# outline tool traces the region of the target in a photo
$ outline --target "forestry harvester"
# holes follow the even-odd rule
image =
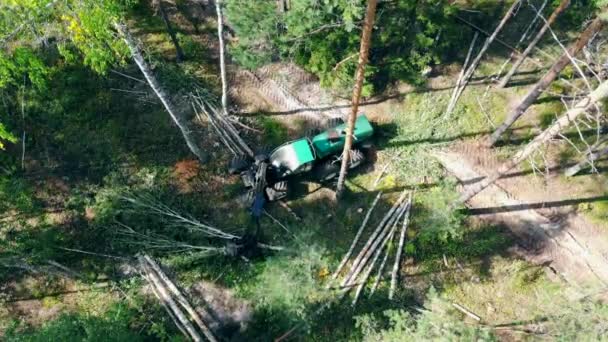
[[[229,170],[230,174],[240,174],[244,184],[248,188],[247,202],[252,205],[253,216],[261,214],[255,211],[262,211],[264,203],[280,200],[288,195],[288,181],[292,176],[307,174],[316,181],[327,182],[338,176],[346,135],[346,124],[331,120],[326,126],[330,128],[322,132],[309,132],[306,137],[285,143],[269,153],[262,152],[256,155],[254,159],[243,156],[237,156],[230,163]],[[373,133],[373,128],[365,115],[360,115],[355,123],[353,148],[350,153],[350,168],[356,168],[364,161],[365,155],[362,150],[369,147],[369,140]]]

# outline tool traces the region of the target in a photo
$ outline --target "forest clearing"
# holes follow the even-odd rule
[[[608,1],[601,0],[0,0],[0,339],[8,341],[532,341],[608,341],[608,93]]]

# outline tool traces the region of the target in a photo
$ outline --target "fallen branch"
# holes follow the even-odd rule
[[[390,158],[390,160],[382,167],[381,171],[375,180],[373,184],[372,189],[376,189],[376,188],[386,172],[392,163],[402,154],[403,150],[400,150],[397,154]]]
[[[477,321],[481,321],[481,319],[480,317],[464,307],[456,303],[452,303],[453,306],[460,311],[473,319]]]

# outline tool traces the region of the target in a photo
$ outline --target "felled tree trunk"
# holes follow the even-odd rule
[[[166,93],[155,77],[150,67],[144,58],[136,40],[131,35],[126,26],[115,22],[115,27],[118,31],[128,47],[134,60],[148,83],[162,103],[174,122],[180,130],[190,150],[201,162],[205,162],[208,158],[207,154],[202,151],[195,142],[195,138],[188,126],[187,122],[178,114],[176,109]]]
[[[522,53],[515,62],[510,70],[501,81],[498,86],[500,88],[504,88],[535,47],[558,17],[570,4],[570,0],[563,0],[558,7],[557,7],[529,45]]]
[[[608,97],[608,81],[605,81],[596,88],[595,90],[569,110],[552,125],[540,134],[526,146],[522,149],[510,160],[502,165],[497,171],[490,175],[461,195],[460,202],[466,202],[487,187],[495,182],[505,174],[532,155],[534,151],[561,132],[564,128],[569,126],[580,115],[584,113],[590,108],[596,105],[602,100]]]
[[[341,167],[338,179],[336,194],[338,198],[342,193],[350,159],[350,151],[352,147],[354,130],[355,126],[364,78],[365,67],[368,61],[369,50],[375,17],[377,4],[377,0],[368,0],[363,29],[357,69],[355,77],[355,84],[352,97],[352,107],[350,115],[348,119],[344,150],[343,150]]]
[[[564,53],[541,80],[537,82],[535,86],[531,89],[518,106],[509,114],[507,118],[495,131],[490,138],[489,145],[494,146],[502,134],[515,123],[559,75],[562,70],[570,63],[570,58],[576,55],[579,51],[585,47],[591,38],[605,25],[605,21],[600,16],[593,21],[581,35],[577,41]]]

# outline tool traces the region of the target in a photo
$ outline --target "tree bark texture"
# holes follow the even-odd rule
[[[342,155],[342,160],[341,167],[338,179],[336,194],[338,198],[342,194],[349,163],[350,152],[353,142],[353,134],[355,126],[364,78],[365,67],[368,61],[369,50],[375,17],[377,4],[377,0],[368,0],[367,5],[362,34],[357,70],[355,76],[355,83],[352,96],[352,107],[350,115],[348,119],[346,136],[344,148]]]
[[[605,26],[605,22],[602,18],[598,17],[589,25],[579,38],[558,60],[544,76],[542,79],[537,82],[520,103],[508,116],[506,120],[497,128],[490,138],[489,145],[494,146],[502,134],[515,123],[559,75],[562,70],[570,63],[570,56],[574,56],[584,48],[592,37]]]

